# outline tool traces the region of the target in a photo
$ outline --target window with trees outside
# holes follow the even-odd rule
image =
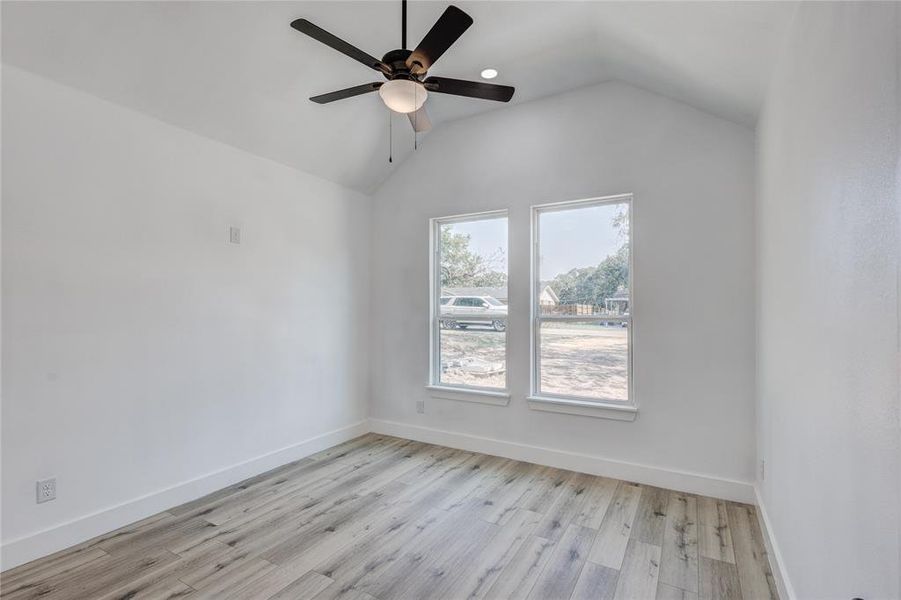
[[[631,406],[632,400],[630,390],[631,372],[631,195],[533,207],[533,339],[532,396],[541,399],[584,401]]]
[[[433,263],[432,268],[432,346],[431,384],[491,391],[504,391],[507,387],[507,252],[507,213],[503,211],[432,220]]]

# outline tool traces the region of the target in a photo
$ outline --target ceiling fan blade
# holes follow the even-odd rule
[[[445,11],[406,60],[406,64],[413,74],[419,75],[426,72],[438,59],[473,23],[473,19],[459,8],[451,5]]]
[[[390,72],[390,68],[380,60],[359,49],[307,20],[302,18],[296,20],[291,23],[291,27],[344,54],[364,64],[369,67],[382,72]]]
[[[441,77],[429,77],[424,80],[425,87],[430,91],[440,93],[497,101],[508,102],[512,97],[515,91],[515,87]]]
[[[373,82],[352,87],[316,96],[310,98],[311,101],[321,104],[329,103],[335,101],[352,97],[378,90],[381,86],[383,82]]]
[[[414,129],[416,133],[428,131],[432,128],[431,120],[424,105],[419,109],[411,113],[408,113],[409,120]]]

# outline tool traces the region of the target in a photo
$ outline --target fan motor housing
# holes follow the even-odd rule
[[[419,78],[411,73],[406,61],[412,52],[406,49],[395,49],[386,53],[381,60],[391,68],[391,73],[384,73],[385,78],[389,80],[398,79],[407,79],[419,81]]]

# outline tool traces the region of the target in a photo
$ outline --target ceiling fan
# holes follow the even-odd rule
[[[417,132],[428,130],[432,126],[423,105],[430,92],[507,102],[511,99],[515,91],[514,87],[442,77],[427,77],[428,71],[445,52],[473,23],[472,18],[463,11],[452,5],[447,8],[414,50],[406,50],[406,10],[407,0],[402,0],[402,23],[401,48],[389,51],[379,60],[305,19],[297,19],[290,24],[295,29],[381,73],[387,81],[367,83],[337,91],[311,97],[311,101],[322,104],[348,98],[378,90],[382,99],[388,108],[396,112],[408,114],[411,123]]]

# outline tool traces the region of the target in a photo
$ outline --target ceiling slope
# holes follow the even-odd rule
[[[310,96],[378,79],[378,74],[289,28],[290,21],[303,16],[377,57],[400,45],[400,2],[2,2],[2,61],[153,116],[183,128],[362,191],[374,190],[412,150],[412,133],[404,117],[394,120],[394,164],[388,165],[388,114],[378,98],[370,95],[322,106],[307,101]],[[617,78],[685,102],[725,118],[753,126],[782,36],[796,6],[783,2],[455,2],[475,19],[475,23],[429,73],[476,80],[484,67],[499,69],[497,83],[516,85],[514,104]],[[427,103],[434,125],[490,110],[503,110],[504,104],[434,94]],[[446,2],[413,2],[409,6],[409,45],[415,45],[445,8]]]

